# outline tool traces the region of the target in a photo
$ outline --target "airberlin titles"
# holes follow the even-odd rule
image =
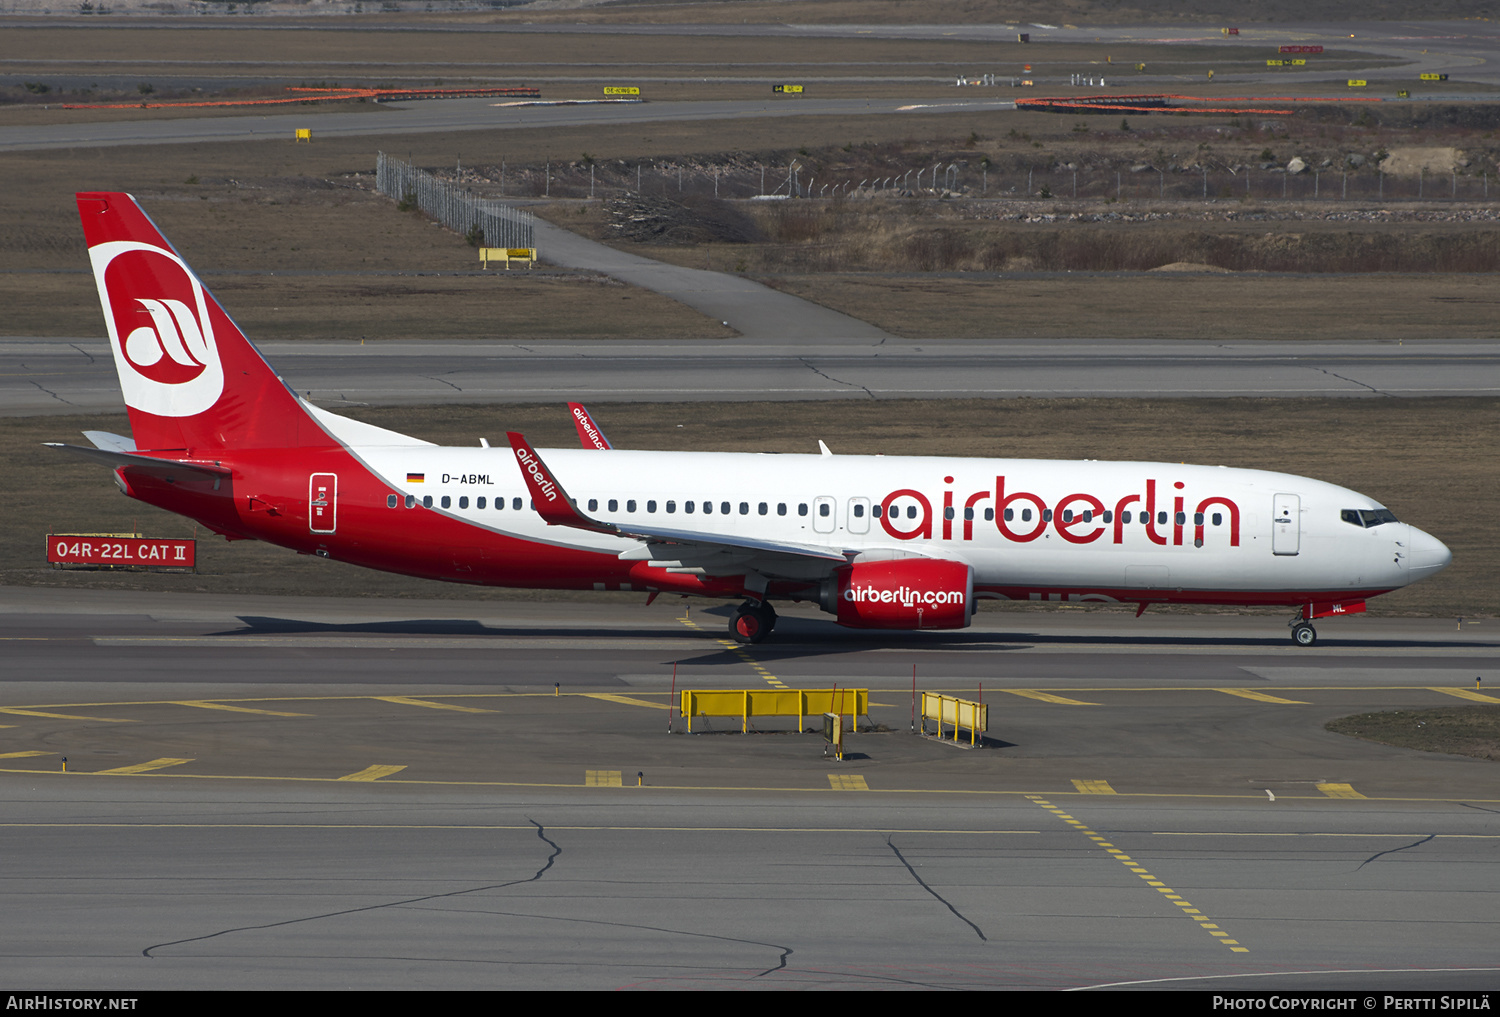
[[[964,498],[961,513],[955,510],[953,490],[943,491],[940,534],[942,540],[954,540],[954,521],[961,521],[959,540],[974,540],[974,525],[983,505],[998,531],[1007,540],[1022,544],[1038,539],[1050,526],[1065,541],[1075,544],[1089,544],[1109,534],[1112,544],[1125,543],[1125,527],[1135,521],[1153,544],[1183,546],[1187,539],[1187,526],[1192,526],[1192,545],[1203,547],[1205,525],[1211,515],[1215,526],[1223,524],[1227,515],[1230,547],[1239,547],[1240,513],[1238,505],[1226,496],[1212,495],[1193,502],[1184,494],[1185,482],[1173,482],[1170,511],[1165,506],[1167,498],[1158,496],[1158,480],[1146,479],[1144,495],[1130,494],[1117,498],[1110,509],[1102,499],[1085,491],[1065,495],[1051,508],[1040,495],[1018,489],[1007,493],[1007,477],[996,476],[994,489],[975,492]],[[932,502],[921,491],[905,488],[891,492],[880,503],[878,516],[885,533],[899,540],[933,539],[934,515]],[[899,509],[892,506],[905,497],[916,504],[907,506],[907,518],[912,525],[902,528]],[[953,484],[951,475],[943,483]]]

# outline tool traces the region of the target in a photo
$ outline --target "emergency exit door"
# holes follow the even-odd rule
[[[332,473],[315,473],[310,476],[309,487],[309,521],[310,531],[314,533],[330,534],[335,532],[336,522],[337,475]]]
[[[1300,549],[1300,496],[1293,494],[1275,494],[1273,504],[1273,554],[1280,556],[1296,556]]]

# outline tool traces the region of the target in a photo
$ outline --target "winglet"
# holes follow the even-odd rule
[[[578,433],[583,448],[591,450],[609,450],[613,447],[601,430],[593,420],[587,409],[581,403],[569,402],[568,407]]]
[[[568,526],[602,533],[618,533],[617,528],[591,519],[579,512],[573,501],[522,434],[508,431],[507,436],[538,513],[547,524]]]

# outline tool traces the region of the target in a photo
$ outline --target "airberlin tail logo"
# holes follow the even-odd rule
[[[129,407],[162,416],[191,417],[212,407],[223,392],[224,374],[202,286],[177,256],[161,247],[134,241],[113,241],[92,247],[90,253],[125,399]]]

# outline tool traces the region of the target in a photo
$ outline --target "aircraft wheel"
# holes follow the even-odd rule
[[[741,610],[731,619],[729,627],[731,634],[736,641],[743,643],[759,643],[765,638],[769,630],[758,612]]]
[[[1317,637],[1315,630],[1310,624],[1302,623],[1293,627],[1292,632],[1292,638],[1299,646],[1311,646],[1315,644]]]

